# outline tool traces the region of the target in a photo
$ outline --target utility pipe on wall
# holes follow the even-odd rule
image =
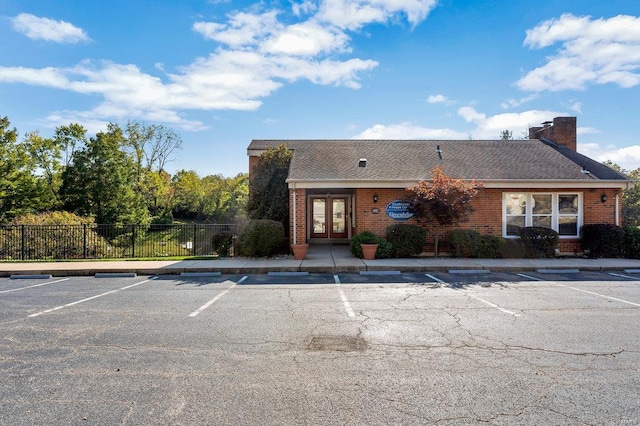
[[[297,207],[296,198],[296,190],[294,186],[293,191],[293,241],[293,245],[297,244],[297,216],[296,211]]]

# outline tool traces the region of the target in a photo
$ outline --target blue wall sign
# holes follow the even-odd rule
[[[411,204],[408,202],[400,200],[395,200],[387,205],[386,210],[386,214],[393,219],[401,221],[406,220],[414,216],[414,213],[410,211]]]

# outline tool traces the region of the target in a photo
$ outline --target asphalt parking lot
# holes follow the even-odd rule
[[[373,275],[337,274],[183,276],[23,279],[0,278],[0,424],[189,424],[439,424],[640,424],[640,276],[619,272],[550,271],[518,273],[450,272]]]

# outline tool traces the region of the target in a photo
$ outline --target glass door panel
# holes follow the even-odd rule
[[[345,230],[345,203],[344,199],[333,199],[332,202],[332,234],[344,234]]]
[[[347,238],[347,198],[334,198],[331,203],[332,209],[332,213],[331,217],[332,221],[331,234],[331,238]]]
[[[317,198],[312,200],[312,237],[327,237],[326,214],[326,200],[323,198]]]

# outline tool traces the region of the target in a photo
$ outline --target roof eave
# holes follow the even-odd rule
[[[550,189],[557,188],[582,188],[586,189],[595,188],[626,189],[634,185],[633,181],[629,180],[556,180],[541,179],[537,180],[479,180],[485,188],[538,188],[542,189],[546,188]],[[308,189],[329,188],[403,188],[411,187],[420,179],[412,180],[355,180],[333,179],[318,180],[298,179],[290,179],[285,180],[290,188]]]

